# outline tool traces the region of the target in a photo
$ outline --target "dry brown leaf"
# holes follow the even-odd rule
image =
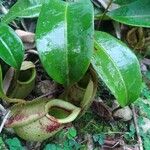
[[[18,29],[14,32],[16,32],[19,37],[20,37],[23,42],[32,43],[35,41],[35,34],[34,33],[21,30]]]
[[[92,105],[92,108],[95,113],[102,118],[104,118],[106,120],[113,120],[112,113],[112,111],[110,107],[105,104],[104,103],[103,101],[99,99],[100,100],[95,100]]]

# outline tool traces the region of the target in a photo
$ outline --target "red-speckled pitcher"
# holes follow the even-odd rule
[[[79,108],[72,104],[68,102],[58,99],[51,100],[47,99],[41,99],[35,100],[37,99],[33,100],[34,101],[23,103],[25,104],[18,104],[12,107],[11,109],[11,113],[10,117],[6,123],[5,126],[9,128],[13,128],[15,131],[17,135],[26,140],[33,141],[42,141],[50,137],[56,133],[61,129],[63,128],[65,124],[71,122],[77,117],[80,112],[80,108]]]

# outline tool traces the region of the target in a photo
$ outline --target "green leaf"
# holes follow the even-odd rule
[[[94,54],[92,60],[92,64],[95,70],[114,95],[122,107],[129,104],[133,102],[138,98],[141,91],[141,74],[139,65],[138,61],[136,57],[125,44],[108,34],[103,32],[98,32],[98,30],[95,34],[95,49]]]
[[[121,5],[125,5],[131,3],[135,1],[138,1],[136,0],[114,0],[113,2],[118,4]]]
[[[43,3],[44,3],[49,0],[18,0],[11,8],[7,14],[6,14],[2,20],[2,22],[8,23],[15,19],[16,17],[25,18],[29,18],[38,17]]]
[[[150,136],[149,135],[145,135],[143,138],[143,142],[144,148],[145,150],[149,150],[150,149],[150,145],[149,140],[150,142]]]
[[[9,148],[9,150],[25,150],[25,149],[21,144],[21,143],[18,138],[14,137],[13,139],[7,139],[6,142]]]
[[[0,150],[8,150],[5,145],[3,140],[1,136],[0,138]]]
[[[93,24],[94,20],[94,12],[93,7],[90,0],[86,0],[77,2],[69,3],[61,1],[56,0],[52,0],[43,6],[39,17],[36,34],[36,40],[38,52],[43,65],[47,72],[53,79],[62,84],[68,85],[76,82],[80,80],[87,70],[90,63],[90,60],[92,56],[93,50],[93,38],[94,29]]]
[[[145,99],[150,99],[150,92],[149,88],[146,84],[145,82],[143,83],[142,84],[142,91],[141,96]]]
[[[139,0],[137,1],[136,1],[127,5],[121,7],[117,9],[107,13],[108,16],[114,20],[115,20],[122,23],[129,25],[135,26],[146,27],[150,27],[150,0]]]
[[[98,145],[103,145],[104,143],[104,141],[106,137],[104,133],[100,133],[102,134],[97,134],[93,135],[93,138],[94,142],[98,142],[100,144]]]
[[[62,150],[62,148],[57,144],[47,144],[45,148],[43,149],[46,150]]]
[[[72,139],[76,137],[77,136],[77,132],[76,129],[72,128],[69,128],[68,131],[67,135],[68,139]]]
[[[63,149],[66,150],[73,150],[71,149],[75,150],[79,150],[81,146],[81,144],[80,144],[74,139],[67,139],[69,140],[65,140],[63,143]]]
[[[5,62],[11,66],[17,69],[20,69],[23,59],[24,55],[24,50],[23,45],[21,40],[13,30],[14,29],[12,29],[8,26],[4,24],[0,24],[0,58]]]

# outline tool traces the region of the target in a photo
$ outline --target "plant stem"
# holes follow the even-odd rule
[[[110,1],[107,6],[103,14],[102,15],[102,16],[99,21],[98,24],[98,28],[100,28],[101,23],[107,11],[111,5],[113,1],[114,0],[110,0]]]
[[[143,146],[142,141],[140,134],[140,133],[137,121],[137,115],[136,114],[134,105],[132,104],[131,106],[133,114],[133,118],[136,131],[138,141],[139,149],[139,150],[143,150]]]
[[[64,99],[67,100],[68,100],[69,90],[70,90],[70,86],[66,86],[68,87],[65,87],[64,95]]]
[[[1,98],[2,99],[7,102],[10,103],[25,103],[26,101],[22,99],[10,98],[5,95],[2,95]]]

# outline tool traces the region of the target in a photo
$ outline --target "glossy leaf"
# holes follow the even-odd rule
[[[8,23],[15,19],[16,17],[25,18],[29,18],[38,17],[39,14],[43,3],[44,3],[49,0],[18,0],[11,8],[7,14],[6,14],[2,20],[2,22]]]
[[[15,32],[8,26],[4,24],[0,24],[0,58],[5,62],[11,66],[17,69],[20,69],[23,59],[24,55],[24,50],[22,42]]]
[[[127,5],[125,5],[113,11],[107,13],[108,16],[112,18],[112,19],[125,24],[135,26],[146,27],[150,27],[150,0],[140,0],[136,1]]]
[[[39,18],[37,27],[36,38],[37,47],[41,61],[48,74],[55,80],[60,83],[65,85],[69,85],[74,83],[80,80],[87,70],[90,63],[90,60],[92,56],[93,48],[93,34],[94,30],[93,23],[94,15],[93,11],[93,7],[90,0],[76,2],[70,3],[65,2],[56,0],[52,0],[48,3],[43,6]]]
[[[113,2],[120,5],[125,5],[131,3],[135,1],[138,1],[136,0],[114,0]]]
[[[136,57],[125,44],[108,34],[103,32],[98,32],[98,30],[95,34],[95,49],[94,54],[92,60],[92,64],[94,68],[100,77],[108,87],[114,95],[122,107],[129,104],[133,102],[138,98],[141,91],[141,74],[139,65],[138,61]]]
[[[6,123],[5,122],[5,127],[12,128],[13,128],[16,134],[20,137],[26,140],[31,141],[42,141],[52,136],[62,129],[66,124],[71,122],[75,120],[79,114],[81,110],[80,108],[68,102],[64,101],[60,99],[50,99],[38,98],[40,99],[35,99],[31,101],[29,101],[23,104],[18,104],[11,107],[10,112],[11,110],[10,116]]]

